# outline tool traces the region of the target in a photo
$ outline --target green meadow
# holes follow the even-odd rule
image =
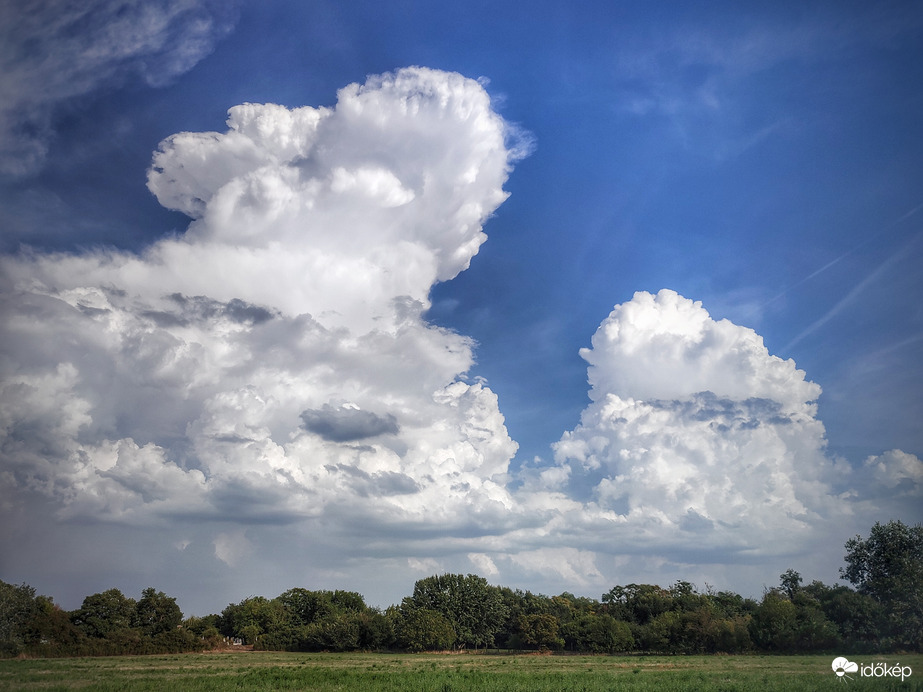
[[[721,691],[880,690],[923,690],[923,654],[854,657],[858,662],[909,666],[914,673],[907,679],[861,677],[855,673],[852,680],[838,678],[831,669],[832,655],[780,656],[751,655],[717,656],[589,656],[506,654],[383,654],[375,653],[319,654],[243,652],[223,653],[59,659],[26,659],[0,660],[0,690],[66,690],[141,691],[180,690],[187,692],[222,690],[360,690],[364,692],[474,691],[479,690],[522,692],[573,690],[717,690]]]

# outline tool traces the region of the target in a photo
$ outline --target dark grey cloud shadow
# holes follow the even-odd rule
[[[384,434],[398,434],[399,426],[394,416],[390,414],[383,416],[356,408],[334,407],[325,403],[321,409],[307,409],[301,413],[304,428],[331,442],[347,442],[365,439]]]

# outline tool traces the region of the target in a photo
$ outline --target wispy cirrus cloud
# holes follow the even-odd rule
[[[148,1],[99,0],[77,3],[60,0],[14,1],[0,4],[0,173],[16,176],[35,172],[40,168],[54,133],[53,119],[62,103],[131,78],[139,78],[151,86],[162,86],[190,69],[211,51],[216,42],[230,30],[236,20],[236,2],[223,3],[210,0],[164,0]]]
[[[914,243],[910,241],[893,253],[856,284],[826,312],[804,329],[789,342],[784,350],[789,351],[796,345],[820,329],[826,324],[840,315],[853,303],[859,299],[866,291],[883,277],[892,272],[897,264],[907,257]],[[834,264],[840,259],[840,257],[811,275],[815,276]]]
[[[667,134],[684,149],[720,162],[734,158],[765,141],[803,127],[779,102],[785,90],[767,91],[765,99],[752,91],[757,83],[764,89],[773,83],[761,77],[794,64],[802,66],[803,79],[825,79],[825,69],[831,59],[870,46],[881,48],[902,40],[911,40],[923,21],[918,11],[907,4],[870,6],[846,13],[835,6],[818,5],[806,9],[797,22],[754,11],[735,16],[718,12],[711,21],[696,20],[658,32],[621,36],[614,49],[611,70],[614,88],[619,97],[613,107],[622,112],[648,118],[660,118],[669,125],[657,131]]]

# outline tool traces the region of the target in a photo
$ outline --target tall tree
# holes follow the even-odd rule
[[[858,535],[846,542],[846,567],[840,570],[841,576],[855,585],[860,593],[869,595],[881,604],[888,615],[890,634],[896,644],[923,652],[923,525],[908,526],[899,521],[893,520],[884,525],[878,522],[873,526],[867,540]]]
[[[647,623],[659,615],[672,609],[674,604],[671,592],[657,585],[641,584],[630,584],[626,586],[616,586],[602,596],[602,601],[607,605],[610,614],[618,619],[642,625]],[[688,582],[678,582],[677,593],[687,591],[686,586],[692,587]]]
[[[335,614],[330,591],[313,591],[302,588],[292,588],[282,593],[277,599],[282,605],[288,615],[296,625],[308,625]]]
[[[75,625],[85,634],[89,637],[98,638],[111,638],[118,633],[129,630],[134,623],[136,614],[136,604],[134,600],[123,595],[119,589],[114,588],[103,592],[88,596],[84,600],[80,608],[72,613],[72,619]]]
[[[411,599],[416,607],[433,610],[445,616],[453,626],[460,646],[486,647],[493,643],[495,634],[502,628],[508,612],[499,588],[490,586],[485,579],[476,575],[445,574],[430,577],[417,581]]]
[[[789,569],[780,576],[780,587],[789,599],[793,601],[801,588],[802,578],[798,572],[792,569]]]
[[[25,584],[17,586],[0,581],[0,652],[13,655],[18,654],[26,642],[25,629],[35,609],[35,589]]]
[[[286,617],[285,609],[280,601],[276,599],[270,600],[260,596],[248,597],[237,604],[230,604],[222,611],[219,621],[220,631],[227,636],[239,637],[247,644],[255,644],[258,638],[263,634],[275,632],[285,623]]]
[[[153,588],[147,588],[142,592],[142,596],[136,606],[136,618],[138,626],[142,633],[148,636],[154,636],[163,632],[168,632],[176,629],[181,623],[183,619],[182,613],[176,602],[175,598],[169,597],[165,593],[157,591]]]

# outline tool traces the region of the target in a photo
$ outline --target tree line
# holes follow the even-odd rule
[[[137,601],[114,589],[87,596],[79,609],[67,612],[26,584],[17,586],[0,581],[0,655],[64,656],[172,653],[212,649],[232,640],[262,650],[314,651],[390,650],[411,652],[456,649],[546,650],[591,653],[652,652],[662,653],[843,652],[923,651],[923,528],[895,521],[874,525],[867,539],[857,536],[846,543],[846,566],[839,574],[854,586],[807,583],[791,568],[780,576],[778,586],[767,588],[759,601],[728,591],[700,590],[685,580],[666,588],[648,584],[615,585],[598,600],[566,593],[549,596],[492,585],[479,575],[445,574],[418,580],[410,596],[384,610],[368,606],[361,594],[352,591],[293,588],[271,599],[257,595],[229,605],[219,614],[184,618],[174,598],[152,588],[145,589]]]

